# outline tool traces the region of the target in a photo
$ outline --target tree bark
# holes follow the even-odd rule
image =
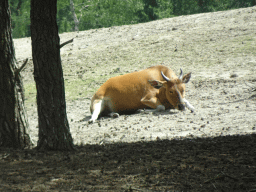
[[[12,36],[11,29],[11,25],[10,10],[8,0],[1,0],[0,5],[0,90],[0,146],[16,148],[20,148],[21,149],[31,147],[32,144],[29,136],[27,132],[28,127],[28,123],[26,113],[24,106],[24,91],[22,81],[20,74],[21,68],[19,70],[16,65],[15,53]]]
[[[60,55],[60,45],[56,20],[57,6],[57,0],[31,0],[31,27],[32,49],[32,54],[34,66],[34,78],[36,83],[37,93],[37,100],[39,123],[39,139],[37,149],[59,150],[73,150],[74,148],[66,113],[66,108],[64,84],[63,74]]]

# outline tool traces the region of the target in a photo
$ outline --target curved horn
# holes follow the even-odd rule
[[[183,72],[181,68],[180,69],[181,72],[180,73],[179,79],[182,79],[183,77]]]
[[[162,71],[161,70],[161,74],[164,79],[164,80],[169,81],[170,81],[170,79],[164,75]]]

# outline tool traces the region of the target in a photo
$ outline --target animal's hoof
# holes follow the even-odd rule
[[[115,113],[111,116],[114,118],[118,118],[119,116],[119,114],[117,113]]]
[[[110,112],[110,116],[113,118],[118,118],[119,116],[119,114],[114,112],[112,112],[111,114]]]
[[[191,110],[191,113],[196,114],[196,111],[195,110]]]
[[[88,122],[88,124],[92,124],[94,122],[91,118]]]

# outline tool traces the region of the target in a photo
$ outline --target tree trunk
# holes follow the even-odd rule
[[[36,83],[37,93],[37,100],[39,123],[39,134],[38,149],[45,148],[43,149],[60,150],[73,150],[74,148],[66,113],[65,95],[63,74],[60,55],[60,48],[57,24],[56,21],[57,5],[57,0],[31,0],[31,28],[32,48],[32,52],[34,67],[34,78]]]
[[[74,7],[74,3],[73,0],[70,0],[70,7],[72,14],[74,20],[75,26],[74,30],[77,31],[79,31],[79,26],[78,28],[79,24],[79,20],[77,18]]]
[[[24,106],[24,91],[19,69],[17,69],[15,56],[15,52],[13,42],[11,30],[11,24],[10,11],[9,7],[8,0],[1,0],[0,3],[0,90],[1,88],[0,95],[0,146],[10,147],[15,148],[19,148],[21,149],[30,147],[32,144],[29,136],[27,132],[28,127],[28,123]]]

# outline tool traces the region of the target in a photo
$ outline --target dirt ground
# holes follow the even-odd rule
[[[50,152],[30,150],[21,151],[8,149],[0,149],[0,167],[1,171],[0,184],[0,191],[179,191],[245,191],[249,192],[256,191],[256,55],[256,7],[242,9],[177,17],[141,24],[107,28],[85,31],[77,33],[66,33],[59,35],[62,43],[75,36],[74,42],[63,47],[61,51],[66,90],[67,106],[67,113],[71,132],[78,149],[74,152]],[[186,87],[186,98],[196,109],[195,114],[188,111],[181,112],[174,110],[157,113],[138,113],[127,115],[122,115],[118,118],[114,119],[107,117],[102,118],[93,124],[88,124],[90,99],[99,86],[110,77],[146,68],[159,63],[170,67],[178,74],[181,67],[185,73],[192,72],[192,78]],[[36,145],[38,131],[35,95],[33,88],[33,68],[31,58],[31,42],[29,38],[15,40],[16,57],[18,61],[30,57],[30,64],[23,73],[26,90],[28,115],[31,139]]]

